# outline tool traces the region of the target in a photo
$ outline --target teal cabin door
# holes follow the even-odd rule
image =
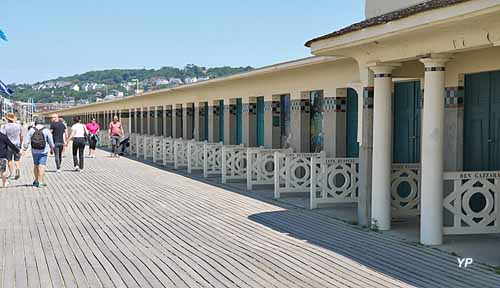
[[[420,110],[421,96],[420,81],[413,81],[411,82],[405,82],[395,83],[394,87],[393,108],[394,117],[393,118],[393,163],[420,163],[420,131],[421,127]]]
[[[224,143],[224,101],[220,99],[219,104],[219,141]]]
[[[208,102],[205,102],[204,105],[204,138],[203,140],[208,141],[208,112],[209,114],[208,106]]]
[[[465,75],[464,121],[464,147],[463,151],[464,159],[464,171],[477,171],[500,170],[500,75],[500,70],[493,72],[487,72]]]
[[[348,158],[355,158],[359,157],[359,145],[357,140],[358,128],[358,95],[354,89],[349,88],[347,91],[347,113],[346,118],[347,116],[346,130],[347,128],[346,135],[346,150]]]
[[[236,126],[237,132],[236,142],[238,145],[242,143],[242,99],[240,98],[239,97],[236,101],[236,120],[237,128]]]
[[[257,97],[257,147],[264,146],[264,97]],[[271,123],[268,124],[271,125]]]

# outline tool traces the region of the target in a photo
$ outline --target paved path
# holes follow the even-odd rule
[[[467,269],[458,269],[455,257],[424,247],[402,243],[374,232],[369,233],[315,213],[298,209],[287,209],[246,196],[219,188],[124,158],[110,158],[100,151],[97,159],[86,159],[86,169],[82,172],[70,172],[70,157],[64,158],[65,170],[62,174],[47,173],[48,187],[39,189],[27,186],[32,180],[29,156],[24,161],[23,178],[0,192],[0,272],[2,287],[284,287],[496,287],[500,287],[500,277],[476,265]],[[49,169],[54,169],[51,157]]]

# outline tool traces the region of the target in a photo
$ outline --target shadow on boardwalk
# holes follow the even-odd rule
[[[495,275],[491,268],[480,264],[475,265],[466,269],[458,267],[457,257],[448,254],[442,251],[414,243],[407,243],[395,238],[376,232],[360,228],[316,213],[301,209],[292,209],[288,210],[256,214],[248,217],[253,221],[290,236],[330,250],[377,271],[417,287],[500,287],[500,275]]]

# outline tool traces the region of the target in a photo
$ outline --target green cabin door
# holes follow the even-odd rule
[[[242,143],[242,100],[243,99],[239,98],[237,99],[236,100],[236,122],[237,126],[236,127],[237,133],[236,142],[238,145]]]
[[[204,139],[202,140],[208,141],[208,112],[209,114],[208,106],[208,102],[205,102],[204,105]]]
[[[225,144],[228,144],[224,142],[224,102],[225,101],[221,100],[219,102],[219,112],[220,110],[219,117],[219,141],[224,143]]]
[[[349,88],[347,91],[347,107],[346,111],[347,115],[346,116],[347,120],[346,127],[347,131],[346,136],[346,150],[348,158],[359,158],[359,145],[357,140],[358,128],[358,97],[357,92],[353,89]]]
[[[394,84],[393,110],[393,163],[420,163],[420,131],[421,127],[420,110],[421,96],[420,81],[413,81],[411,82],[400,82]]]
[[[191,132],[191,139],[195,139],[195,109],[194,104],[191,104],[191,129],[192,127]]]
[[[257,147],[264,146],[264,97],[260,96],[262,97],[257,97]]]
[[[469,171],[500,170],[500,76],[500,71],[487,72],[465,75],[464,120],[464,170]]]

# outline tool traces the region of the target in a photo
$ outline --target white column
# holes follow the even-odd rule
[[[429,245],[442,245],[443,231],[443,148],[444,132],[443,134],[444,119],[445,63],[450,59],[446,56],[436,56],[419,60],[425,65],[424,100],[422,124],[421,173],[422,180],[421,195],[421,227],[420,240],[422,244]]]
[[[380,230],[389,230],[391,227],[391,176],[392,154],[392,78],[391,71],[398,66],[390,64],[377,64],[369,67],[374,73],[374,102],[373,143],[373,155],[372,184],[372,218],[371,220],[372,226]]]

